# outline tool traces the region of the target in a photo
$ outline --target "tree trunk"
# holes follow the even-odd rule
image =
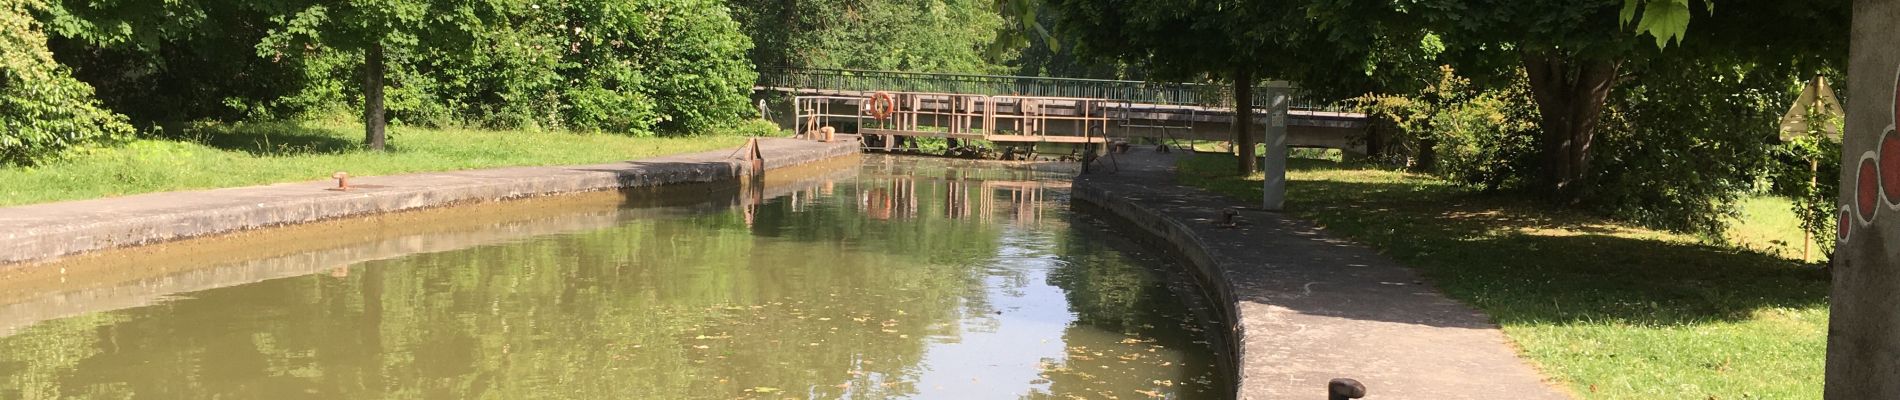
[[[372,150],[379,151],[384,150],[386,139],[386,125],[384,99],[384,79],[386,71],[384,61],[384,49],[382,44],[378,43],[370,46],[365,52],[365,75],[363,92],[365,101],[364,120],[366,131],[365,143]]]
[[[1620,66],[1620,60],[1582,58],[1544,53],[1525,53],[1522,58],[1541,118],[1539,148],[1544,163],[1539,180],[1540,188],[1555,198],[1565,201],[1574,201],[1580,189],[1577,185],[1586,175],[1590,164],[1595,130]]]
[[[1386,125],[1385,118],[1378,116],[1368,116],[1365,140],[1366,150],[1365,154],[1367,158],[1376,162],[1381,162],[1384,158],[1384,134],[1382,128]]]
[[[1238,171],[1242,176],[1247,176],[1255,171],[1255,144],[1253,140],[1253,104],[1251,72],[1245,66],[1235,69],[1234,80],[1234,110],[1235,114],[1234,125],[1235,138],[1234,143],[1239,156]]]

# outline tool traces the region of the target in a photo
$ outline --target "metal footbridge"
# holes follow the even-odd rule
[[[756,90],[786,93],[793,96],[791,124],[800,135],[827,127],[886,138],[881,143],[892,143],[892,137],[931,137],[984,140],[1007,143],[1060,143],[1091,144],[1134,139],[1232,141],[1234,119],[1232,87],[1224,85],[1085,79],[798,68],[762,68]],[[1305,99],[1295,87],[1282,83],[1268,83],[1252,90],[1259,135],[1284,128],[1288,146],[1334,148],[1363,153],[1366,117]]]

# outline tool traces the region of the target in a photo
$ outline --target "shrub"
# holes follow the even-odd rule
[[[1838,199],[1841,172],[1833,163],[1841,157],[1842,146],[1840,141],[1812,133],[1797,137],[1778,146],[1771,167],[1772,193],[1792,199],[1792,211],[1801,222],[1801,226],[1813,239],[1822,254],[1831,254],[1837,239]],[[1839,120],[1831,121],[1823,120],[1813,126],[1828,123],[1838,124]]]
[[[390,92],[392,115],[420,122],[462,120],[483,126],[503,128],[545,128],[649,134],[682,134],[704,132],[735,121],[751,112],[747,102],[756,74],[744,55],[751,45],[722,3],[710,0],[643,0],[627,2],[570,2],[507,10],[506,15],[517,23],[471,28],[474,35],[467,50],[453,47],[423,50],[423,54],[408,56],[393,81],[401,86]]]
[[[1504,89],[1483,92],[1432,116],[1431,124],[1436,130],[1436,151],[1438,159],[1438,172],[1451,180],[1480,187],[1487,191],[1519,189],[1528,184],[1536,167],[1536,113],[1524,82],[1520,79]]]
[[[100,108],[91,87],[71,77],[68,70],[56,63],[46,45],[46,37],[30,13],[44,5],[35,0],[0,0],[0,129],[0,165],[32,165],[56,156],[67,149],[93,142],[129,137],[133,132],[125,117]]]
[[[1766,168],[1781,107],[1792,97],[1787,88],[1789,75],[1777,70],[1721,63],[1660,61],[1650,65],[1636,82],[1614,95],[1597,139],[1598,148],[1584,198],[1588,205],[1608,214],[1648,226],[1717,237],[1735,212],[1733,206],[1738,197],[1747,191]]]

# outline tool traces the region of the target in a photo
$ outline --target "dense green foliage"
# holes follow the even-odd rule
[[[1249,119],[1254,108],[1251,87],[1269,77],[1300,79],[1313,69],[1337,68],[1338,56],[1363,47],[1344,46],[1322,33],[1301,3],[1289,1],[1250,1],[1050,0],[1049,4],[1060,12],[1056,26],[1077,41],[1082,52],[1097,58],[1133,65],[1161,79],[1199,81],[1222,81],[1230,84],[1236,118]],[[1239,158],[1238,171],[1249,171],[1254,168],[1253,124],[1235,124],[1234,141]]]
[[[1523,99],[1528,98],[1527,87],[1521,80],[1497,90],[1467,93],[1468,98],[1451,104],[1444,111],[1432,116],[1430,132],[1437,135],[1433,143],[1439,169],[1447,178],[1479,186],[1488,191],[1524,188],[1536,167],[1535,108]]]
[[[271,58],[304,54],[293,49],[327,49],[347,53],[361,51],[367,41],[388,46],[393,62],[391,108],[393,118],[431,125],[471,123],[492,127],[534,127],[590,131],[649,132],[696,132],[733,120],[748,110],[746,98],[755,75],[742,56],[751,45],[721,3],[708,0],[612,2],[566,2],[547,5],[499,0],[484,2],[396,2],[377,8],[362,5],[334,10],[322,2],[312,4],[281,20],[282,26],[256,47]],[[333,80],[344,80],[345,71],[332,71]]]
[[[1603,0],[1583,2],[1448,0],[1399,5],[1360,1],[1308,1],[1299,6],[1317,27],[1309,32],[1342,44],[1333,57],[1363,57],[1362,68],[1311,71],[1295,79],[1318,92],[1359,97],[1361,107],[1384,122],[1372,144],[1380,159],[1438,173],[1486,189],[1539,193],[1562,206],[1580,206],[1652,227],[1712,235],[1733,215],[1733,202],[1772,175],[1775,119],[1793,98],[1792,84],[1835,69],[1844,61],[1845,2],[1800,2],[1740,1],[1718,10],[1678,7],[1685,2]],[[1630,32],[1639,31],[1671,44],[1665,51],[1645,43]],[[1693,32],[1682,27],[1691,14],[1700,22]],[[1457,76],[1439,76],[1441,66]]]
[[[1778,119],[1794,97],[1787,84],[1799,76],[1776,68],[1713,62],[1659,60],[1643,67],[1640,77],[1613,97],[1601,137],[1597,168],[1588,175],[1587,205],[1647,226],[1714,235],[1722,231],[1724,222],[1734,214],[1733,203],[1767,173],[1775,139]]]
[[[55,35],[52,48],[57,58],[74,68],[76,77],[99,87],[99,99],[143,126],[179,127],[191,121],[300,118],[359,109],[365,98],[364,65],[369,49],[384,51],[384,79],[390,121],[428,126],[468,126],[626,132],[635,134],[703,132],[749,113],[747,96],[755,75],[744,55],[752,46],[722,2],[711,0],[657,0],[626,2],[565,2],[549,4],[510,0],[468,2],[411,0],[369,2],[201,0],[156,2],[116,1],[60,1],[39,14]]]
[[[816,1],[734,0],[735,15],[757,44],[751,55],[752,62],[763,67],[783,66],[958,73],[998,73],[1002,67],[986,57],[1004,26],[1004,18],[986,0],[820,0]]]
[[[140,138],[119,146],[82,150],[67,159],[54,160],[31,167],[0,167],[0,206],[106,197],[153,192],[243,186],[325,179],[338,170],[361,176],[535,165],[565,165],[603,163],[636,158],[728,148],[742,144],[741,134],[776,133],[776,126],[751,124],[711,131],[705,136],[634,138],[626,135],[548,131],[508,131],[397,126],[391,132],[401,139],[382,152],[365,152],[360,141],[360,125],[325,123],[245,123],[196,127],[184,131],[183,138]]]
[[[56,63],[46,46],[46,37],[30,14],[43,5],[36,0],[0,0],[0,165],[14,164],[29,165],[43,162],[67,149],[100,140],[109,140],[128,136],[132,130],[123,117],[101,108],[92,97],[93,88],[70,76],[66,68]]]
[[[1827,167],[1833,162],[1841,159],[1842,143],[1837,139],[1827,137],[1816,132],[1808,132],[1785,142],[1776,149],[1769,168],[1773,193],[1790,199],[1792,209],[1803,231],[1807,233],[1822,254],[1831,254],[1837,242],[1839,213],[1840,169]],[[1839,119],[1821,121],[1821,124],[1840,124]]]
[[[55,34],[51,44],[57,59],[73,69],[76,77],[98,88],[98,98],[111,109],[128,116],[139,125],[162,123],[176,127],[182,122],[198,119],[283,118],[332,100],[289,97],[313,82],[299,60],[278,60],[257,57],[252,47],[267,34],[266,20],[274,10],[253,7],[264,3],[194,1],[156,2],[125,0],[121,1],[55,1],[44,17]]]
[[[1002,73],[1026,45],[1061,46],[1047,27],[1047,7],[1036,1],[841,0],[808,2],[695,0],[579,1],[544,3],[522,0],[257,1],[253,0],[99,1],[51,0],[43,7],[12,10],[22,24],[35,19],[45,24],[51,44],[7,49],[45,48],[70,72],[98,92],[62,91],[77,101],[101,103],[154,136],[180,138],[195,121],[290,120],[361,114],[371,148],[381,148],[383,122],[414,126],[619,132],[637,135],[703,133],[751,114],[750,87],[756,78],[755,65],[982,73]],[[86,125],[82,117],[35,116],[47,124]],[[56,154],[63,145],[32,149],[35,158]],[[64,111],[84,114],[85,108],[53,107]]]
[[[1735,200],[1764,189],[1796,199],[1809,190],[1807,159],[1818,147],[1776,144],[1777,119],[1798,90],[1799,71],[1793,64],[1766,65],[1684,57],[1659,57],[1625,68],[1633,77],[1608,97],[1591,168],[1585,176],[1576,204],[1646,226],[1715,236],[1733,216]],[[1536,112],[1522,78],[1484,88],[1447,72],[1440,83],[1408,95],[1371,95],[1360,98],[1361,108],[1388,122],[1383,136],[1381,160],[1410,166],[1491,191],[1537,191],[1536,170],[1542,167]],[[1811,202],[1824,205],[1810,208],[1814,228],[1830,228],[1828,202]]]
[[[1764,0],[1741,0],[1718,11],[1673,0],[1530,1],[1448,0],[1401,4],[1354,0],[1264,2],[1011,0],[674,0],[535,2],[516,0],[254,1],[250,0],[90,1],[59,0],[35,14],[52,34],[50,50],[81,81],[98,88],[98,101],[139,125],[178,138],[190,122],[286,119],[356,113],[373,97],[385,97],[388,121],[417,126],[676,134],[707,132],[750,113],[748,95],[755,65],[948,72],[1036,74],[1229,82],[1289,78],[1324,96],[1361,98],[1365,108],[1389,122],[1378,144],[1385,158],[1493,191],[1559,192],[1557,199],[1653,226],[1705,233],[1715,231],[1739,194],[1768,180],[1783,195],[1817,191],[1781,178],[1796,149],[1776,150],[1766,131],[1788,95],[1786,82],[1838,67],[1845,8],[1834,2],[1789,4]],[[47,123],[125,133],[109,111],[83,107],[50,107],[74,116],[32,118]],[[40,132],[32,158],[41,158],[94,133],[58,139]],[[1630,32],[1646,32],[1673,45],[1661,51]],[[89,103],[82,85],[64,85],[67,99]],[[1814,227],[1825,227],[1826,208],[1813,201]],[[1682,28],[1691,16],[1699,28]]]
[[[1736,173],[1759,174],[1759,157],[1773,144],[1764,140],[1742,143],[1739,138],[1772,129],[1772,119],[1761,118],[1779,112],[1785,84],[1843,63],[1847,12],[1845,2],[1809,2],[1735,1],[1719,9],[1686,6],[1687,1],[1663,0],[1524,1],[1446,0],[1402,4],[1360,1],[1307,1],[1308,13],[1331,30],[1359,30],[1368,25],[1385,29],[1378,33],[1394,37],[1409,31],[1441,38],[1445,50],[1428,62],[1448,64],[1475,81],[1474,91],[1529,89],[1516,100],[1537,107],[1529,119],[1535,152],[1531,163],[1516,169],[1522,190],[1539,192],[1562,204],[1589,204],[1648,224],[1694,230],[1717,220],[1736,189],[1748,187]],[[1371,92],[1401,96],[1426,95],[1402,83],[1407,79],[1380,78],[1376,75],[1416,76],[1416,68],[1367,69],[1374,77]],[[1370,59],[1404,66],[1420,52],[1382,51],[1391,40],[1373,41]],[[1695,187],[1680,191],[1648,179],[1688,173],[1706,176],[1681,183]],[[1680,43],[1662,52],[1630,32],[1645,32],[1666,43]],[[1679,164],[1661,160],[1671,156],[1703,159]],[[1684,30],[1691,14],[1700,22],[1694,31]],[[1707,112],[1732,113],[1723,119]],[[1514,155],[1497,162],[1519,162]]]

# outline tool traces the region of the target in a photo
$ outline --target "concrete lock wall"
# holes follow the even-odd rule
[[[1848,87],[1849,108],[1843,152],[1840,206],[1840,242],[1834,258],[1825,396],[1829,399],[1900,399],[1900,136],[1894,129],[1900,118],[1900,0],[1855,0],[1853,10]]]

